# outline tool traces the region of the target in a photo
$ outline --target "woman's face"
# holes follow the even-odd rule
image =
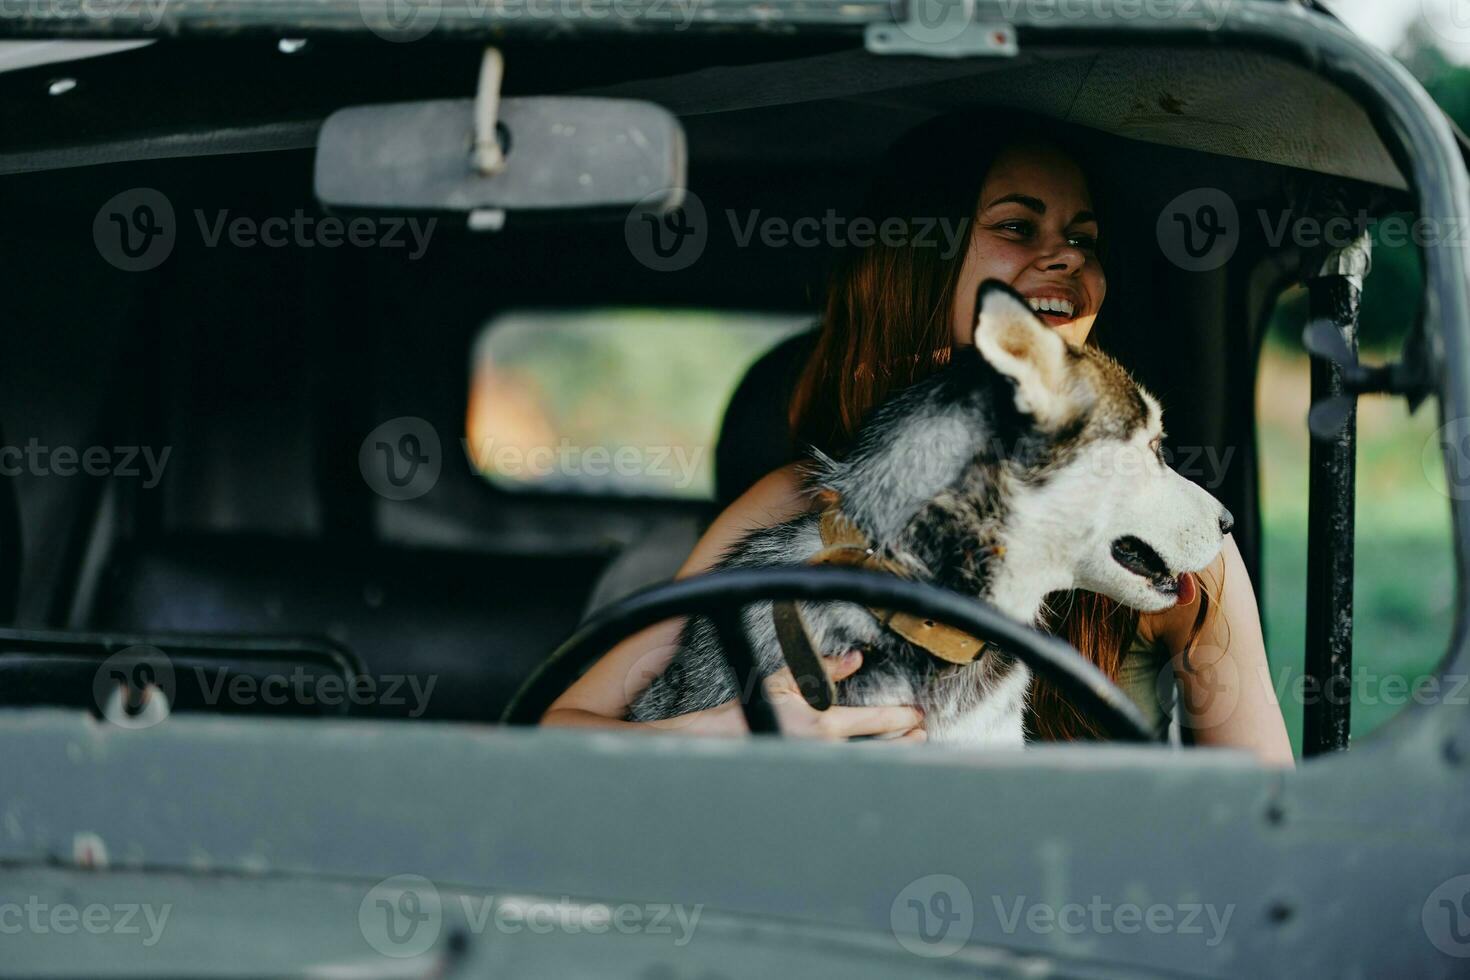
[[[1027,298],[1044,322],[1058,331],[1070,344],[1081,345],[1089,334],[1106,293],[1106,282],[1096,251],[1100,232],[1084,176],[1075,162],[1057,148],[1041,145],[1015,145],[1003,151],[994,162],[981,189],[975,227],[960,272],[954,309],[954,332],[956,343],[972,343],[974,323],[974,301],[979,284],[988,279],[999,279]]]

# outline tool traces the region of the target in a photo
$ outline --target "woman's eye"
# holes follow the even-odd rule
[[[1075,234],[1069,237],[1069,242],[1075,247],[1081,250],[1091,252],[1096,251],[1098,245],[1098,241],[1096,237],[1090,235],[1080,234]]]
[[[1034,227],[1031,222],[1019,219],[1001,222],[997,227],[1003,230],[1011,232],[1022,237],[1028,237],[1032,234]]]

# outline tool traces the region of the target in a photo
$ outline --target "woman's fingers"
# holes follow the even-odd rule
[[[823,712],[825,728],[834,736],[846,738],[856,736],[906,733],[920,727],[923,721],[923,713],[917,708],[906,706],[838,706]]]
[[[825,664],[828,675],[833,682],[838,682],[845,679],[855,673],[862,665],[862,653],[857,649],[849,649],[837,657],[827,658]]]
[[[789,667],[783,667],[766,678],[767,691],[778,716],[783,734],[830,739],[844,739],[861,736],[884,736],[887,741],[922,742],[926,736],[922,729],[923,714],[919,709],[907,706],[835,706],[825,711],[818,711],[807,704]],[[855,673],[863,664],[860,650],[851,649],[836,657],[824,658],[824,665],[832,682],[841,681]]]
[[[821,658],[829,679],[834,683],[839,682],[853,675],[862,666],[862,653],[856,649],[851,649],[838,656]],[[784,666],[766,679],[767,688],[773,697],[802,694],[790,666]]]

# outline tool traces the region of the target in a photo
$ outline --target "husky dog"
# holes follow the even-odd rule
[[[1168,467],[1162,453],[1161,406],[1118,363],[1095,349],[1071,346],[1036,317],[1026,300],[998,281],[979,287],[973,347],[958,348],[948,366],[901,392],[865,419],[846,458],[838,462],[819,454],[807,474],[807,490],[836,497],[842,518],[865,536],[875,555],[910,578],[986,600],[1022,623],[1036,625],[1047,593],[1075,588],[1094,591],[1146,612],[1162,611],[1178,602],[1182,573],[1200,571],[1217,557],[1232,517],[1212,496]],[[850,705],[916,705],[925,711],[924,726],[931,742],[1021,746],[1030,671],[993,647],[968,664],[955,665],[915,648],[856,603],[800,603],[801,614],[817,654],[831,657],[855,646],[865,651],[862,668],[837,686],[838,703]],[[712,707],[738,695],[711,622],[695,616],[685,625],[674,660],[630,706],[631,720],[655,720]],[[810,513],[749,534],[721,560],[720,568],[803,564],[824,548],[819,514]],[[744,622],[763,678],[784,665],[768,601],[747,607]]]

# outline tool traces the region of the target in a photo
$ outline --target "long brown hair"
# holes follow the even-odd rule
[[[820,336],[795,385],[788,413],[794,450],[811,446],[841,458],[868,410],[949,361],[957,281],[978,209],[980,187],[997,156],[1007,146],[1023,143],[1054,145],[1079,161],[1074,134],[1058,124],[1009,113],[971,113],[940,116],[906,133],[887,154],[858,216],[877,226],[897,220],[909,234],[880,236],[865,247],[842,249],[828,286]],[[1114,683],[1119,677],[1124,651],[1138,627],[1139,613],[1098,594],[1079,590],[1051,595],[1043,613],[1043,625],[1072,644]],[[1039,678],[1033,686],[1027,728],[1033,736],[1049,741],[1101,737],[1097,726],[1052,685]],[[943,223],[964,230],[958,248],[946,248]],[[1105,204],[1095,200],[1095,210],[1102,216]],[[921,238],[925,227],[931,232],[927,246]],[[1095,328],[1087,342],[1095,344]]]

